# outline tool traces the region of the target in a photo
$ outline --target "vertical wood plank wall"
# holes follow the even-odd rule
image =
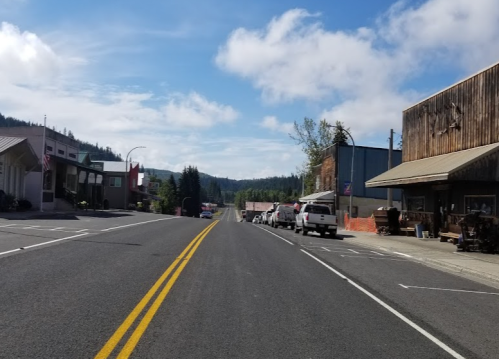
[[[490,68],[437,94],[426,100],[413,106],[403,112],[403,162],[411,161],[499,142],[499,63]]]

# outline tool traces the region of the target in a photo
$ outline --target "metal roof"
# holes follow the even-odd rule
[[[120,172],[125,173],[126,171],[126,165],[124,161],[93,161],[91,162],[98,163],[102,163],[103,165],[103,171],[106,172]],[[137,162],[129,162],[129,166],[132,165],[132,168],[140,164]]]
[[[0,155],[10,150],[20,158],[20,161],[26,165],[28,171],[41,171],[41,168],[38,157],[31,146],[26,138],[22,137],[18,137],[0,136]]]
[[[495,143],[490,145],[482,146],[471,149],[459,151],[451,153],[403,163],[396,167],[373,178],[365,183],[366,187],[391,187],[408,184],[427,182],[444,181],[448,180],[451,174],[469,165],[486,156],[491,154],[499,149],[499,143]]]
[[[10,137],[0,136],[0,154],[1,154],[14,146],[26,140],[26,138],[16,137]]]
[[[311,202],[311,201],[320,203],[321,202],[325,202],[329,203],[330,202],[334,202],[335,196],[335,192],[333,191],[323,191],[325,192],[320,192],[311,194],[307,196],[303,197],[298,200],[301,202]]]

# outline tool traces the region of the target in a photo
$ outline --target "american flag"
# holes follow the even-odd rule
[[[46,171],[50,169],[50,155],[46,154],[45,154],[43,158],[43,170]]]

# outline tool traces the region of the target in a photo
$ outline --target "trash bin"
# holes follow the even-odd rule
[[[417,224],[415,225],[416,237],[419,238],[423,238],[423,234],[422,233],[424,229],[424,225],[422,224]]]

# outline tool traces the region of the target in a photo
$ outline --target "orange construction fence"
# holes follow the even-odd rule
[[[367,218],[349,218],[348,214],[345,214],[344,219],[345,229],[348,230],[353,231],[370,232],[375,233],[377,232],[374,218],[371,217]]]

